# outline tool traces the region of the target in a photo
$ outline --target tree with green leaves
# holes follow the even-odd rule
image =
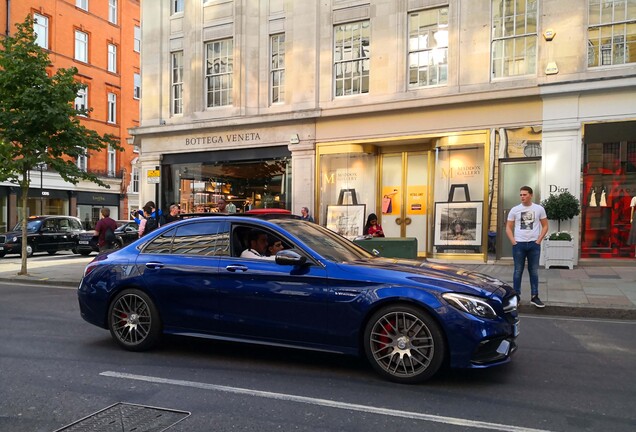
[[[48,53],[35,43],[36,37],[33,30],[33,17],[27,16],[23,22],[16,25],[16,33],[0,39],[0,181],[7,181],[17,184],[21,188],[22,228],[22,265],[19,275],[27,275],[27,201],[32,171],[44,165],[58,173],[64,181],[76,184],[82,179],[105,187],[109,187],[95,175],[84,171],[77,166],[77,158],[90,152],[99,152],[110,146],[121,152],[120,144],[110,135],[102,136],[82,125],[77,116],[87,115],[90,110],[85,108],[77,109],[74,105],[75,97],[84,86],[74,78],[79,71],[75,68],[53,70]]]

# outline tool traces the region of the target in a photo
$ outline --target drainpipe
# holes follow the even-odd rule
[[[11,3],[10,0],[6,0],[6,14],[7,12],[6,21],[6,28],[5,33],[8,37],[9,36],[10,22],[10,18],[11,14],[10,11],[10,7]]]

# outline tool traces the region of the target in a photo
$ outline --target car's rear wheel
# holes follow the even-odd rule
[[[109,328],[112,336],[116,342],[126,349],[132,351],[141,351],[149,349],[156,345],[160,339],[161,331],[161,324],[158,312],[153,302],[144,292],[134,289],[129,289],[123,291],[115,297],[109,308]]]
[[[432,377],[439,369],[443,363],[446,350],[445,341],[440,327],[431,316],[419,309],[408,305],[395,305],[378,310],[367,323],[364,335],[364,345],[366,357],[377,372],[393,381],[403,383],[415,383],[424,381]]]

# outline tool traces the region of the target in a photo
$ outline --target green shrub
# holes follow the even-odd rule
[[[580,214],[580,205],[579,200],[567,191],[565,191],[559,194],[553,194],[541,202],[541,204],[545,209],[548,220],[558,220],[558,229],[560,233],[560,222],[564,220],[569,220]]]

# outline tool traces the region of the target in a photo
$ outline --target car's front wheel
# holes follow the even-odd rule
[[[161,333],[161,324],[158,312],[153,302],[144,292],[134,289],[129,289],[123,291],[117,295],[111,304],[109,310],[109,328],[112,336],[116,342],[126,349],[132,351],[141,351],[149,349],[158,343]]]
[[[422,382],[432,377],[443,364],[446,350],[445,341],[440,327],[431,316],[419,309],[408,305],[395,305],[378,310],[367,323],[364,335],[364,345],[366,357],[377,372],[393,381],[408,384]]]

